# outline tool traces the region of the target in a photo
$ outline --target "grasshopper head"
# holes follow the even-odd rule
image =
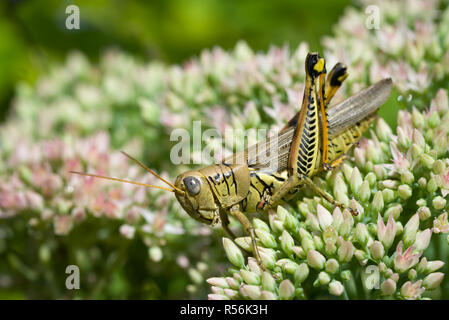
[[[175,196],[183,208],[191,217],[200,222],[205,224],[214,225],[220,221],[219,208],[215,201],[214,195],[206,179],[207,178],[197,171],[189,171],[178,176],[175,182]]]
[[[318,77],[321,74],[326,72],[325,65],[325,60],[318,53],[314,52],[315,53],[308,53],[306,60],[305,67],[306,65],[306,74],[314,78]]]

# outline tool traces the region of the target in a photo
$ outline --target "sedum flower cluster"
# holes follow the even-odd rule
[[[410,107],[425,108],[434,94],[433,88],[445,87],[449,77],[449,10],[445,1],[433,0],[422,0],[388,1],[382,0],[366,1],[359,1],[358,8],[348,7],[334,29],[334,35],[323,38],[323,44],[325,48],[325,57],[332,61],[341,61],[351,67],[351,74],[347,81],[350,87],[349,91],[355,94],[360,88],[360,83],[373,83],[388,76],[392,78],[398,91],[401,104]]]
[[[294,201],[265,217],[253,220],[265,268],[263,272],[244,252],[249,250],[247,237],[238,238],[235,243],[225,238],[221,247],[222,231],[198,224],[183,211],[171,193],[71,175],[69,170],[84,171],[153,184],[158,182],[117,151],[124,150],[170,180],[192,166],[171,164],[171,130],[182,128],[192,133],[193,121],[201,120],[202,129],[215,128],[223,135],[228,129],[279,129],[297,112],[304,86],[304,60],[310,48],[304,42],[294,48],[273,46],[266,52],[253,52],[245,42],[239,42],[231,52],[215,47],[180,65],[168,65],[158,62],[143,62],[124,52],[113,50],[101,55],[98,64],[91,64],[81,52],[71,53],[63,65],[56,65],[35,84],[18,84],[10,115],[0,128],[0,290],[37,298],[205,298],[212,284],[211,298],[322,298],[328,295],[351,298],[447,298],[446,266],[441,263],[448,260],[446,197],[449,187],[447,153],[447,95],[443,89],[447,81],[449,9],[443,1],[382,1],[374,2],[380,9],[379,29],[365,29],[367,3],[361,2],[358,9],[349,9],[335,28],[335,34],[323,41],[328,69],[338,60],[348,64],[350,76],[334,98],[336,102],[381,78],[392,76],[399,103],[389,103],[388,108],[408,107],[397,114],[397,128],[393,130],[382,120],[378,120],[376,131],[354,151],[353,158],[328,175],[315,178],[315,182],[338,200],[359,210],[359,217],[334,208],[315,195],[305,192]],[[68,264],[79,265],[82,274],[80,290],[66,291],[64,270]],[[243,138],[236,137],[233,148],[243,148]],[[213,146],[213,140],[205,138],[201,146]],[[234,265],[225,278],[228,259]],[[198,156],[192,149],[192,160]]]
[[[374,298],[417,299],[430,298],[447,298],[447,280],[443,271],[447,268],[449,239],[448,205],[446,197],[449,192],[449,160],[448,156],[449,112],[449,102],[446,90],[439,90],[426,112],[400,110],[398,114],[398,125],[395,133],[382,118],[378,118],[375,131],[371,131],[371,138],[363,141],[354,151],[353,159],[344,163],[339,170],[335,170],[323,177],[315,178],[314,182],[340,202],[358,211],[359,215],[353,216],[348,209],[340,210],[314,194],[303,194],[296,207],[289,209],[279,206],[276,212],[271,212],[267,223],[257,218],[253,220],[264,271],[260,268],[254,258],[245,259],[242,251],[251,253],[250,237],[235,238],[235,245],[228,237],[222,240],[228,258],[234,267],[229,269],[227,277],[209,277],[208,282],[212,285],[210,299],[307,299],[324,298],[328,295],[349,299]]]

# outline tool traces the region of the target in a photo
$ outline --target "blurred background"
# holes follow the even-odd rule
[[[65,299],[78,298],[132,298],[141,299],[206,298],[209,287],[204,278],[224,272],[227,264],[221,242],[223,232],[200,225],[185,214],[169,195],[150,190],[130,192],[124,187],[96,181],[92,192],[92,183],[64,185],[74,177],[67,176],[68,168],[83,170],[106,170],[111,175],[127,176],[129,162],[114,150],[124,149],[160,172],[164,169],[172,177],[186,168],[172,166],[167,159],[169,152],[167,144],[153,146],[160,141],[169,141],[169,129],[157,110],[161,104],[176,106],[178,70],[164,67],[175,63],[182,65],[192,57],[199,57],[202,50],[219,46],[226,50],[234,49],[239,40],[244,40],[252,50],[267,52],[273,45],[281,47],[287,43],[294,52],[302,41],[307,41],[312,51],[322,51],[321,38],[331,32],[350,0],[332,2],[283,0],[278,1],[206,0],[143,1],[107,0],[66,1],[62,0],[5,0],[0,2],[0,109],[2,157],[0,164],[0,215],[8,217],[8,210],[13,210],[12,218],[0,220],[0,298],[12,299],[37,298]],[[233,102],[232,92],[221,95],[221,83],[219,78],[206,87],[217,97],[197,103],[199,107],[183,106],[197,120],[199,109],[229,95],[225,105],[237,104],[241,107],[251,99],[270,106],[272,99],[262,91],[249,97],[238,94],[239,103]],[[67,276],[64,271],[68,263],[76,263],[81,268],[81,290],[68,291],[64,285]],[[80,30],[67,30],[66,25],[66,7],[74,3],[80,8]],[[204,84],[189,81],[192,86],[179,90],[179,96],[198,95],[192,89],[201,91]],[[35,149],[43,150],[41,162],[36,164],[33,158]],[[129,199],[136,203],[129,211],[120,206]],[[136,216],[136,210],[151,216],[151,222]],[[20,195],[25,195],[30,205],[20,206]],[[162,85],[164,72],[170,72],[166,87]],[[247,46],[241,43],[235,51],[245,52]],[[155,60],[163,62],[164,66],[148,64]],[[65,154],[74,151],[74,159],[67,159]],[[68,186],[76,191],[74,196],[66,192]],[[286,100],[285,92],[280,85],[281,99]],[[172,121],[168,120],[171,127],[183,127]],[[281,53],[276,49],[271,52],[271,57]],[[81,160],[83,167],[72,167]],[[130,89],[136,90],[136,96],[129,94]],[[186,234],[179,234],[178,229],[187,230]],[[119,193],[124,200],[115,200]],[[113,166],[118,157],[121,164]],[[25,139],[29,144],[19,146]],[[110,141],[103,131],[110,133]],[[293,66],[293,75],[299,67]],[[135,139],[141,143],[133,146]]]
[[[158,1],[92,0],[71,1],[57,0],[5,0],[0,2],[0,119],[4,121],[17,83],[23,81],[33,84],[40,74],[48,72],[49,63],[64,61],[67,53],[74,49],[82,51],[92,62],[96,62],[105,49],[116,47],[121,49],[145,60],[157,59],[169,63],[180,63],[197,54],[204,48],[211,48],[217,45],[225,49],[233,48],[238,40],[244,39],[252,49],[266,51],[272,45],[281,46],[288,43],[293,49],[302,41],[307,41],[311,49],[321,51],[320,37],[331,34],[332,27],[347,6],[352,2],[348,0],[322,2],[311,0],[301,1],[289,0],[267,1],[229,0],[180,0]],[[71,4],[76,4],[80,9],[81,28],[77,30],[69,30],[65,27],[66,7]]]

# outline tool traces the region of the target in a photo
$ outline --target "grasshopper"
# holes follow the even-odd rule
[[[246,214],[259,211],[266,211],[276,208],[281,202],[290,199],[304,184],[334,206],[345,207],[313,183],[311,178],[320,172],[333,169],[340,164],[349,150],[361,137],[375,118],[377,110],[387,100],[392,90],[392,79],[384,79],[336,105],[328,108],[330,101],[348,75],[346,66],[338,62],[327,75],[324,59],[317,53],[308,53],[305,63],[306,79],[303,99],[300,110],[284,127],[280,132],[273,136],[225,159],[220,163],[197,170],[193,170],[180,174],[172,184],[137,160],[123,152],[128,157],[149,172],[167,184],[170,188],[161,187],[120,179],[79,172],[74,173],[172,191],[184,210],[197,221],[213,226],[221,222],[224,229],[232,238],[236,237],[229,228],[229,214],[237,219],[251,239],[252,251],[259,265],[263,268],[257,246],[254,228]],[[274,140],[278,143],[275,152],[267,152]],[[268,163],[273,160],[277,162],[276,169],[270,169]],[[355,210],[348,208],[355,216]]]

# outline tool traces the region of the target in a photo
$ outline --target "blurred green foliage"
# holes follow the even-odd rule
[[[201,49],[218,45],[226,49],[233,48],[238,40],[243,39],[255,50],[267,50],[270,45],[282,45],[286,43],[295,48],[300,41],[307,41],[312,50],[321,50],[319,39],[324,35],[331,33],[331,28],[350,1],[346,0],[329,2],[282,0],[278,1],[200,0],[145,1],[99,0],[64,1],[58,0],[5,0],[0,3],[0,119],[4,119],[14,93],[16,82],[23,81],[33,83],[42,72],[48,71],[50,61],[62,61],[70,50],[77,49],[86,54],[91,61],[97,61],[104,49],[111,47],[118,47],[146,59],[158,59],[170,63],[180,63],[199,53]],[[71,4],[76,4],[80,9],[81,26],[79,30],[69,30],[65,29],[66,7]]]

